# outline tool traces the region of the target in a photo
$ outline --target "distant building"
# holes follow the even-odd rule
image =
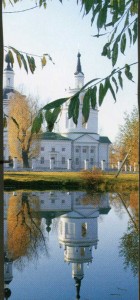
[[[44,132],[41,136],[41,150],[39,156],[33,160],[32,164],[34,169],[72,169],[79,170],[85,168],[91,168],[94,166],[101,167],[101,161],[105,161],[107,167],[108,166],[109,160],[109,146],[111,143],[108,137],[104,136],[100,136],[98,132],[98,109],[92,109],[91,107],[89,118],[86,124],[82,125],[82,103],[85,92],[83,90],[79,97],[80,104],[79,113],[79,117],[77,127],[74,123],[72,119],[68,119],[68,102],[63,105],[61,117],[58,123],[57,129],[52,132]],[[8,104],[10,100],[11,93],[15,92],[14,91],[14,72],[7,56],[6,60],[7,66],[4,71],[4,87],[3,94],[4,108],[4,112],[7,113],[8,109]],[[78,91],[84,86],[84,74],[82,70],[80,58],[82,54],[78,53],[77,58],[77,63],[76,72],[74,73],[75,81],[75,87],[66,91],[68,97],[70,97]],[[7,129],[4,129],[4,154],[6,160],[9,156],[7,138]]]

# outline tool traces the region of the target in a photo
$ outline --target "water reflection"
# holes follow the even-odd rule
[[[72,278],[74,279],[76,299],[80,299],[80,290],[82,281],[84,277],[84,265],[89,265],[93,259],[93,252],[98,246],[98,221],[100,216],[109,214],[111,207],[110,203],[117,208],[122,206],[120,195],[105,193],[107,194],[93,193],[89,194],[82,192],[70,192],[52,191],[48,192],[23,192],[5,193],[4,220],[4,246],[5,250],[4,257],[5,300],[11,296],[10,284],[13,279],[13,262],[19,270],[23,270],[30,261],[37,261],[42,252],[49,257],[48,244],[48,234],[51,234],[54,219],[59,221],[57,222],[58,234],[58,240],[60,247],[64,252],[64,261],[72,266]],[[133,233],[134,225],[130,235],[124,234],[120,244],[120,254],[124,256],[127,261],[127,265],[133,265],[132,269],[137,273],[138,255],[136,256],[138,248],[138,235]],[[135,248],[135,255],[132,255],[135,260],[130,258],[131,254]],[[128,207],[129,198],[126,194],[126,204]],[[133,208],[133,217],[137,214]],[[131,243],[135,246],[131,247]]]

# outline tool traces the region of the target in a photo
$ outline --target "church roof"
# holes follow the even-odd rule
[[[58,140],[56,141],[61,140],[69,141],[72,140],[68,138],[61,135],[57,133],[51,132],[45,132],[41,134],[40,137],[42,140]]]
[[[80,73],[84,75],[84,73],[82,71],[80,59],[81,55],[78,51],[78,53],[77,58],[78,56],[77,64],[76,73],[75,71],[74,75],[78,75]]]
[[[102,214],[108,214],[108,212],[109,212],[111,208],[110,207],[106,207],[104,208],[99,208],[99,213]]]
[[[100,143],[104,143],[111,144],[111,142],[108,137],[104,136],[100,136],[99,141]]]

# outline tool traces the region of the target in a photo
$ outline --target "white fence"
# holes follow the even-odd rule
[[[98,168],[104,171],[109,171],[111,172],[119,170],[121,163],[122,162],[114,163],[116,164],[110,163],[106,163],[105,159],[99,162],[90,162],[90,161],[86,159],[83,161],[78,160],[80,161],[70,159],[61,161],[57,161],[53,159],[46,160],[36,159],[38,158],[33,158],[29,160],[29,169],[33,171],[33,170],[40,171],[54,171],[52,170],[58,171],[75,170],[75,171],[92,169],[97,168]],[[6,171],[10,169],[15,170],[23,170],[23,164],[16,159],[18,158],[14,157],[12,165],[11,163],[10,166],[6,163],[4,167]],[[124,164],[123,168],[122,168],[121,172],[137,172],[139,171],[138,164],[134,163],[133,165]],[[25,167],[24,170],[26,169]]]

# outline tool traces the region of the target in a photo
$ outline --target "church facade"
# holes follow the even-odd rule
[[[106,169],[109,163],[109,147],[111,143],[107,136],[100,136],[98,132],[98,108],[94,109],[94,111],[91,107],[89,118],[86,124],[82,125],[82,103],[84,95],[84,92],[82,92],[79,97],[80,105],[78,122],[77,126],[73,123],[72,119],[68,119],[68,103],[65,103],[62,108],[62,114],[57,126],[53,132],[42,132],[41,139],[40,152],[38,156],[33,158],[30,163],[32,169],[43,169],[41,170],[50,169],[71,169],[75,170],[86,169],[94,167],[101,167],[102,162],[104,162]],[[10,99],[11,94],[14,92],[14,72],[9,61],[4,71],[4,85],[3,94],[4,112],[8,114],[8,106]],[[84,86],[84,74],[82,71],[80,56],[81,56],[79,52],[77,56],[77,61],[76,72],[74,73],[75,83],[75,87],[66,91],[68,97],[70,97],[78,91]],[[8,138],[7,127],[4,130],[4,159],[8,159],[10,155],[8,149]],[[17,163],[16,158],[13,158],[15,168],[22,168],[21,163]],[[5,167],[8,168],[7,164]]]

